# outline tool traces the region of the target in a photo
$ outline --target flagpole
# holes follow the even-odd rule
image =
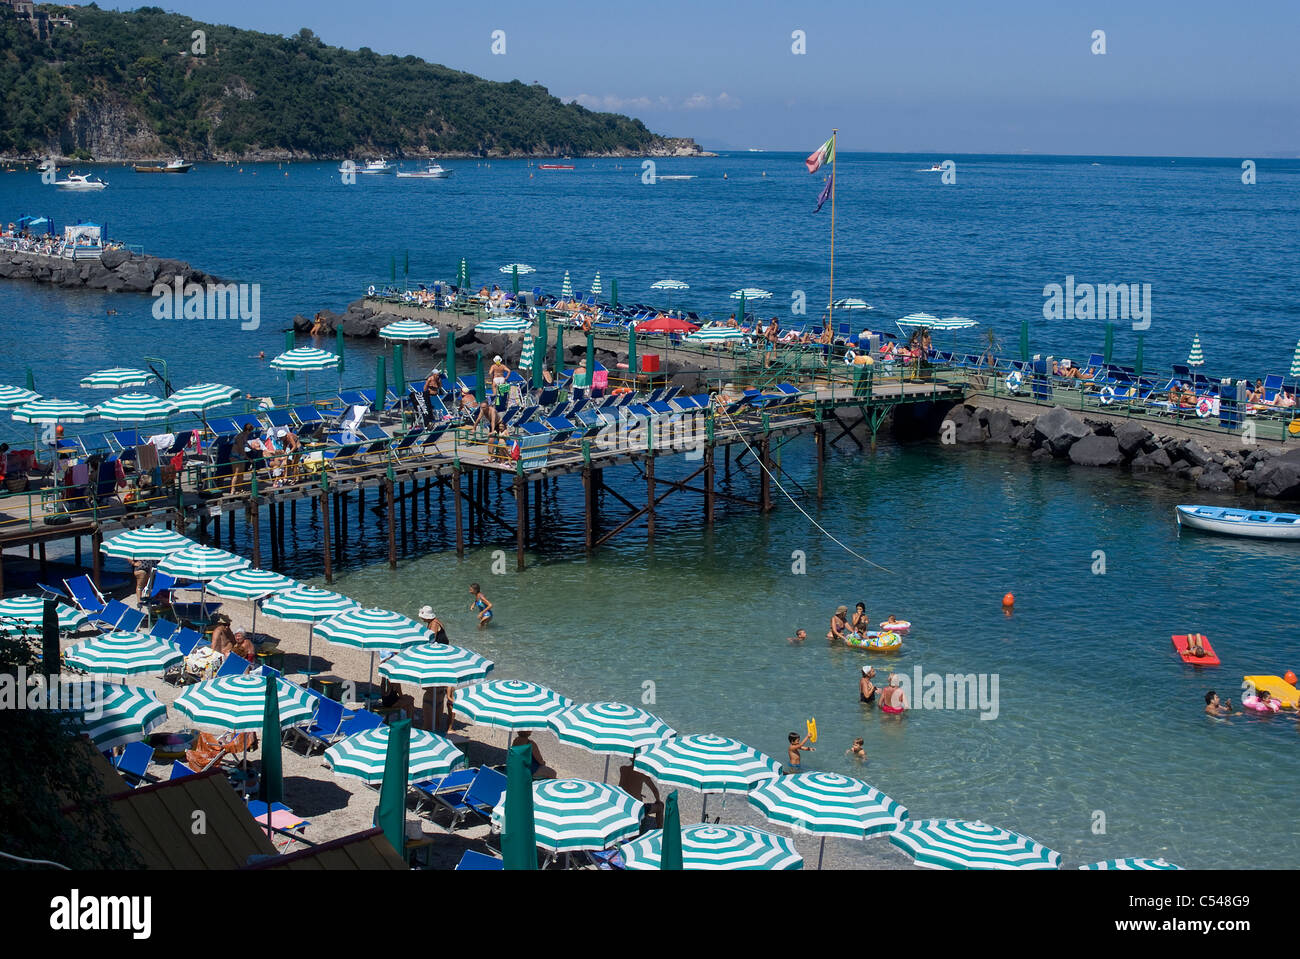
[[[830,253],[830,301],[828,311],[828,326],[831,330],[832,340],[834,336],[834,322],[833,318],[834,300],[834,248],[835,226],[835,197],[837,186],[835,175],[837,155],[837,128],[833,128],[832,143],[831,204],[832,202]]]

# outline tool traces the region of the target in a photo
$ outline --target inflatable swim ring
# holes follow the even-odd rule
[[[367,290],[367,294],[370,296],[374,296],[376,292],[376,289],[374,285],[370,285]]]
[[[1099,398],[1101,403],[1104,405],[1110,405],[1114,402],[1116,395],[1114,388],[1110,386],[1105,386],[1100,392]]]
[[[1278,712],[1282,706],[1281,701],[1275,698],[1271,698],[1266,701],[1260,699],[1256,696],[1252,695],[1242,696],[1242,704],[1244,708],[1256,712],[1269,714]]]
[[[896,652],[902,649],[902,639],[896,632],[869,632],[865,647],[882,652]]]
[[[1019,393],[1023,380],[1023,374],[1019,371],[1013,371],[1006,377],[1006,385],[1008,390],[1012,393]]]
[[[1206,418],[1210,416],[1212,409],[1212,403],[1208,397],[1202,397],[1196,405],[1196,415],[1200,418]]]
[[[889,632],[898,633],[904,633],[910,631],[910,621],[905,621],[899,620],[892,623],[883,623],[880,625]]]
[[[849,350],[844,354],[844,361],[846,365],[855,365],[856,361],[856,356],[853,351]]]

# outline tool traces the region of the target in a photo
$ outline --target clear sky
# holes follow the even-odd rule
[[[694,137],[707,148],[812,149],[839,126],[841,150],[1211,156],[1300,156],[1300,0],[1264,0],[1242,5],[1220,0],[1024,0],[889,2],[874,0],[736,0],[538,0],[456,3],[421,0],[157,0],[160,6],[198,19],[288,35],[308,26],[329,44],[419,57],[495,80],[539,81],[558,97],[637,116],[656,132]],[[492,54],[492,33],[505,31],[505,54]],[[806,54],[791,52],[795,30],[805,33]],[[1093,54],[1095,30],[1105,30],[1105,55]],[[143,4],[110,2],[100,6],[129,10]]]

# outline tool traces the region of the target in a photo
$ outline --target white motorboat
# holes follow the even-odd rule
[[[108,184],[95,175],[80,175],[70,172],[65,180],[56,180],[54,185],[58,188],[66,190],[85,191],[97,191],[105,189]]]
[[[346,161],[339,167],[339,172],[366,175],[381,175],[394,173],[396,169],[395,165],[381,158],[358,165],[351,161]]]
[[[1300,515],[1296,514],[1191,505],[1180,505],[1175,508],[1178,526],[1216,533],[1254,538],[1300,540]]]
[[[402,170],[395,175],[399,178],[431,179],[446,178],[450,176],[453,171],[442,167],[436,163],[431,163],[427,169],[407,172]]]

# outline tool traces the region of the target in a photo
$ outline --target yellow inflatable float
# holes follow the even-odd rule
[[[1245,682],[1249,683],[1257,690],[1266,690],[1272,698],[1278,699],[1285,708],[1297,708],[1300,704],[1300,690],[1285,681],[1282,677],[1270,675],[1252,675],[1243,677]]]

